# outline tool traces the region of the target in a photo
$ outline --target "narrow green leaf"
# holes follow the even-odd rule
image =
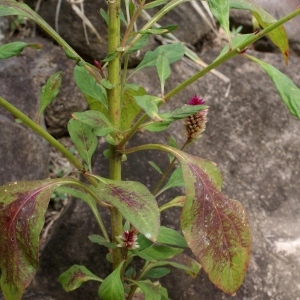
[[[117,56],[117,52],[114,52],[109,54],[105,57],[106,58],[101,61],[103,62],[107,62],[111,61]]]
[[[162,175],[163,175],[163,173],[159,167],[152,161],[149,161],[149,164],[157,171]]]
[[[268,64],[250,55],[246,55],[246,57],[259,64],[265,71],[269,76],[273,82],[282,100],[287,107],[291,114],[300,119],[300,89],[295,85],[291,79],[282,73],[277,69],[271,65]]]
[[[181,234],[174,230],[170,228],[164,227],[166,226],[161,226],[160,229],[160,231],[157,239],[156,242],[161,243],[167,244],[184,248],[187,248],[188,246],[184,238]]]
[[[113,89],[114,87],[114,85],[107,80],[106,79],[102,79],[100,83],[104,88],[109,89]]]
[[[181,43],[176,43],[178,44],[171,44],[159,46],[156,50],[152,51],[148,51],[145,55],[143,60],[141,62],[131,74],[132,75],[136,72],[146,67],[156,66],[156,62],[158,57],[161,53],[164,53],[170,64],[174,63],[182,58],[185,52],[185,48],[184,47]]]
[[[92,156],[96,149],[98,144],[98,140],[96,136],[92,131],[92,127],[90,127],[90,126],[73,119],[71,119],[68,124],[68,130],[71,138],[81,158],[86,162],[89,167],[90,170],[91,166],[91,160]]]
[[[140,106],[135,102],[134,96],[143,96],[147,94],[144,88],[137,85],[138,86],[134,87],[133,88],[131,84],[125,91],[123,97],[123,104],[121,112],[122,117],[121,120],[121,130],[125,131],[126,130],[130,128],[131,128],[133,122],[142,110]]]
[[[77,85],[81,91],[83,93],[99,101],[107,108],[107,104],[101,88],[97,83],[95,78],[88,74],[84,67],[82,67],[76,66],[74,70],[74,78]]]
[[[120,276],[121,278],[121,272],[123,265],[125,261],[122,261],[118,267],[107,277],[105,278],[103,282],[100,286],[98,293],[98,296],[103,300],[123,300],[124,298],[124,291],[122,282]]]
[[[100,10],[100,14],[103,18],[108,26],[109,22],[109,18],[106,12],[101,8]]]
[[[171,270],[168,268],[163,267],[161,268],[155,268],[151,269],[142,276],[142,278],[161,278],[165,276],[170,273]]]
[[[231,9],[232,8],[245,10],[249,10],[263,28],[265,28],[276,22],[276,19],[263,9],[256,3],[252,0],[229,0]],[[268,35],[273,43],[278,46],[285,60],[286,64],[288,64],[289,49],[288,38],[285,29],[283,25],[281,25],[270,32]]]
[[[148,300],[161,300],[162,294],[161,296],[160,287],[157,285],[156,285],[149,280],[141,281],[136,281],[132,280],[135,284],[139,286],[143,293],[145,298],[143,299]]]
[[[162,245],[158,246],[152,246],[147,248],[143,250],[138,252],[138,256],[142,257],[143,259],[143,255],[145,255],[149,257],[153,260],[155,261],[160,260],[164,260],[169,259],[183,252],[183,249],[171,247],[169,246]]]
[[[148,44],[149,40],[149,36],[150,35],[146,34],[142,36],[132,47],[128,49],[125,53],[127,55],[131,54],[141,49]],[[130,38],[128,41],[129,44],[130,42],[133,38]]]
[[[153,242],[148,239],[143,235],[142,234],[138,234],[138,237],[137,242],[139,246],[139,247],[137,251],[141,251],[153,245]]]
[[[170,65],[169,62],[164,53],[162,53],[158,56],[157,60],[156,65],[157,70],[161,85],[161,94],[164,95],[164,90],[165,82],[170,75],[171,73]]]
[[[91,272],[84,266],[77,265],[73,265],[73,266],[59,276],[58,280],[61,284],[63,288],[66,292],[69,292],[78,288],[85,282],[91,280],[98,281],[102,282],[103,280]]]
[[[17,55],[23,51],[26,47],[28,47],[36,49],[39,49],[43,46],[40,44],[30,44],[22,42],[13,42],[11,43],[5,44],[0,46],[0,59],[6,59]]]
[[[206,1],[208,2],[210,9],[211,13],[215,16],[226,33],[227,36],[229,41],[229,44],[231,44],[231,36],[229,24],[229,12],[230,8],[229,4],[229,0],[210,0]]]
[[[99,235],[94,234],[87,237],[94,243],[96,243],[100,245],[104,246],[108,248],[114,249],[117,248],[117,244],[108,242],[107,241],[105,238]]]
[[[120,14],[120,19],[125,25],[126,27],[128,25],[123,12],[121,9]]]
[[[167,183],[159,192],[159,194],[160,194],[169,189],[175,187],[179,187],[184,186],[184,181],[183,179],[181,167],[179,167],[173,172]]]
[[[125,219],[131,223],[138,231],[152,241],[155,241],[159,233],[160,219],[159,211],[155,197],[151,193],[145,186],[138,182],[128,181],[115,181],[95,176],[100,182],[96,189],[96,192],[101,200],[114,206],[121,212]]]
[[[162,120],[158,114],[158,105],[164,102],[165,101],[161,98],[156,96],[145,95],[143,96],[134,96],[134,98],[136,102],[148,115],[151,119],[157,122],[158,121],[162,121]]]
[[[40,96],[41,101],[40,106],[39,112],[39,116],[42,114],[45,109],[52,101],[57,95],[59,91],[61,85],[62,77],[62,72],[60,71],[50,76],[46,83],[42,88]]]
[[[78,62],[81,60],[80,56],[79,56],[75,53],[71,51],[66,47],[63,47],[63,49],[65,53],[68,58],[74,60]]]
[[[172,207],[183,207],[185,202],[186,198],[185,196],[178,196],[169,202],[165,204],[160,207],[160,212],[161,212]]]
[[[68,179],[49,179],[38,181],[25,181],[8,183],[0,187],[0,258],[1,280],[1,289],[5,299],[9,299],[20,300],[25,289],[29,285],[35,274],[38,268],[39,246],[39,236],[44,223],[44,215],[47,209],[50,198],[54,190],[58,185],[68,181]]]
[[[191,277],[196,278],[202,267],[197,261],[190,257],[182,253],[175,256],[169,260],[167,261],[162,261],[154,262],[151,266],[152,268],[156,267],[168,265],[172,266],[176,268],[181,269],[188,273]]]
[[[143,9],[147,9],[154,8],[154,7],[162,5],[169,1],[170,0],[157,0],[146,4]]]
[[[161,122],[157,122],[146,124],[148,125],[143,126],[144,129],[151,131],[157,132],[161,131],[166,130],[171,123],[177,120],[179,120],[183,119],[200,111],[208,108],[207,106],[203,105],[184,105],[183,107],[176,109],[172,112],[165,113],[163,114],[159,114],[158,116],[161,120]]]

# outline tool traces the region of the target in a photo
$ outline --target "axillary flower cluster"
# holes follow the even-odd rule
[[[189,116],[183,120],[184,125],[186,130],[186,134],[188,139],[192,140],[200,138],[202,132],[205,130],[206,126],[208,109],[205,109],[193,115]],[[189,100],[188,105],[204,105],[205,101],[196,95],[195,95]]]
[[[135,249],[139,248],[139,246],[137,242],[136,243],[137,237],[137,236],[135,232],[133,231],[125,231],[124,230],[123,235],[118,236],[119,240],[120,240],[120,244],[117,245],[118,247],[130,249]]]

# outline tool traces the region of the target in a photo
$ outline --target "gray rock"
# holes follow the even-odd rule
[[[0,144],[0,186],[8,182],[24,180],[33,180],[44,179],[48,177],[49,151],[48,144],[28,128],[9,119],[5,116],[0,114],[0,137],[1,135]],[[11,115],[11,119],[13,119]]]
[[[87,29],[88,33],[89,45],[87,43],[84,33],[82,21],[72,9],[68,2],[62,0],[60,12],[58,19],[59,29],[60,35],[85,59],[92,63],[94,59],[101,60],[105,58],[107,54],[107,38],[108,36],[106,23],[99,13],[100,8],[107,12],[107,5],[104,1],[98,0],[84,3],[84,13],[96,29],[101,37],[102,41],[101,43],[93,32]],[[194,44],[208,34],[210,30],[208,26],[189,3],[183,3],[164,16],[159,22],[162,26],[167,25],[179,25],[179,27],[174,33],[178,38],[187,43]],[[57,2],[56,0],[52,0],[42,2],[40,9],[38,13],[54,28]],[[152,37],[148,46],[141,51],[152,50],[155,48],[155,42]],[[140,61],[143,55],[131,58],[130,64],[135,65]],[[33,8],[35,5],[36,0],[28,0],[25,2]],[[153,16],[162,6],[147,11]],[[138,23],[138,29],[146,23],[142,19]],[[123,23],[122,32],[125,33],[125,27]]]
[[[297,9],[300,4],[300,0],[287,0],[283,1],[277,0],[270,1],[266,0],[256,0],[255,2],[273,16],[277,20]],[[297,17],[284,24],[289,40],[291,53],[295,54],[300,55],[300,43],[299,32],[300,26],[299,24],[300,18],[298,15]],[[236,27],[240,25],[244,27],[242,32],[252,32],[252,26],[251,15],[248,11],[232,10],[230,16],[231,14],[231,24]],[[259,41],[255,43],[255,49],[259,51],[270,52],[278,51],[277,47],[266,37]]]
[[[60,137],[68,134],[67,128],[67,124],[73,112],[85,110],[87,106],[86,100],[77,87],[73,79],[73,70],[76,63],[67,58],[61,48],[54,45],[47,40],[38,38],[32,39],[25,39],[24,42],[44,44],[42,49],[38,51],[33,49],[25,49],[19,56],[1,61],[0,80],[1,92],[1,96],[15,105],[31,118],[35,120],[39,110],[40,92],[42,87],[50,76],[58,71],[63,70],[61,87],[57,96],[45,110],[45,120],[49,133],[56,137]],[[11,118],[12,117],[0,107],[0,113],[5,115]]]
[[[7,18],[8,17],[0,17],[0,44],[2,44],[9,31],[9,22]]]
[[[299,151],[300,145],[299,134],[300,122],[291,116],[282,102],[268,76],[253,63],[238,57],[218,69],[233,80],[229,98],[224,97],[227,86],[210,73],[170,100],[162,111],[171,110],[184,104],[195,94],[202,96],[210,107],[207,128],[200,141],[186,151],[217,163],[223,175],[223,193],[229,197],[241,201],[248,212],[253,238],[252,254],[249,267],[243,285],[234,297],[226,295],[212,285],[202,271],[195,280],[178,270],[173,269],[171,274],[161,280],[163,286],[168,287],[170,299],[206,300],[235,299],[243,300],[262,299],[290,300],[299,299],[300,295],[299,280],[299,224],[300,217],[299,186]],[[87,235],[96,231],[96,225],[84,204],[76,201],[68,209],[54,232],[41,257],[41,268],[36,278],[37,287],[58,299],[87,299],[96,299],[97,285],[86,283],[76,291],[66,295],[56,282],[57,275],[75,263],[85,265],[100,276],[104,276],[108,266],[101,248],[88,242]],[[151,189],[157,181],[159,175],[147,162],[153,160],[164,170],[169,160],[165,154],[155,151],[148,151],[128,155],[128,159],[124,164],[123,178],[141,181]],[[185,141],[181,121],[172,125],[168,133],[152,134],[148,132],[138,133],[128,146],[147,143],[166,143],[169,135],[174,135],[180,145]],[[281,56],[277,54],[265,54],[253,53],[261,59],[273,64],[283,72],[287,73],[295,82],[299,82],[299,61],[292,57],[290,63],[290,68],[286,69]],[[154,67],[139,72],[136,79],[153,95],[158,95],[160,86]],[[194,73],[185,63],[179,62],[173,66],[173,77],[168,80],[167,91]],[[162,224],[179,229],[180,209],[175,209],[162,214]],[[106,147],[103,143],[95,159],[94,172],[107,177],[107,161],[101,153]],[[181,189],[158,198],[159,204],[169,201],[177,193],[181,194]],[[217,56],[217,52],[211,51],[201,56],[206,61],[211,61]],[[101,209],[104,215],[108,213]]]

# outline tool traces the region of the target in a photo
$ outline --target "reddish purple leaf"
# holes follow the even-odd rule
[[[228,198],[223,195],[211,179],[199,165],[199,158],[184,154],[184,162],[182,162],[187,170],[183,171],[185,176],[187,172],[186,185],[187,198],[182,212],[181,221],[181,227],[186,240],[190,248],[213,283],[225,292],[231,294],[235,293],[242,283],[249,261],[251,242],[251,237],[250,228],[244,208],[240,202]]]
[[[181,219],[181,226],[183,233],[188,245],[203,268],[208,275],[210,280],[219,288],[228,294],[232,294],[236,292],[242,283],[249,261],[251,242],[251,236],[249,223],[243,205],[237,201],[232,200],[224,196],[220,191],[218,175],[214,170],[216,167],[200,158],[187,154],[177,149],[168,146],[158,145],[152,145],[148,148],[164,150],[173,153],[181,163],[186,192],[186,200],[183,209]]]
[[[9,183],[0,187],[0,258],[1,280],[1,288],[5,298],[11,300],[17,300],[22,298],[22,294],[33,278],[38,268],[38,255],[39,237],[44,221],[44,216],[52,193],[59,183],[66,181],[66,179],[51,180],[49,179],[41,181],[28,181]]]

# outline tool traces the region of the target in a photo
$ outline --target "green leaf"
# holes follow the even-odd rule
[[[30,44],[22,42],[13,42],[11,43],[5,44],[0,46],[0,59],[6,59],[17,55],[23,51],[26,47],[28,47],[36,49],[39,49],[43,46],[40,44]],[[1,9],[1,5],[0,7]]]
[[[183,249],[177,248],[172,247],[163,245],[158,245],[160,246],[152,246],[147,248],[143,250],[138,252],[138,256],[142,257],[143,258],[147,257],[149,259],[145,259],[148,260],[153,261],[170,259],[170,258],[183,252]]]
[[[138,237],[137,242],[139,246],[139,247],[137,251],[140,251],[149,247],[153,245],[153,242],[148,239],[143,235],[142,234],[138,234]]]
[[[29,285],[35,274],[38,268],[39,246],[39,236],[44,224],[44,216],[47,209],[50,198],[54,190],[58,185],[68,181],[68,179],[49,179],[38,181],[25,181],[8,183],[0,187],[0,258],[1,280],[1,289],[5,299],[9,299],[20,300],[25,289]]]
[[[165,276],[170,273],[171,270],[168,268],[162,267],[164,268],[155,268],[151,269],[142,276],[142,278],[161,278]]]
[[[108,134],[116,131],[117,129],[113,127],[113,126],[105,115],[99,111],[91,110],[83,112],[76,112],[72,114],[72,117],[76,120],[91,127],[93,131],[93,133],[97,136],[104,136],[108,135]]]
[[[231,36],[229,24],[229,12],[230,8],[229,4],[229,0],[209,0],[206,2],[208,2],[210,9],[211,12],[216,18],[226,33],[227,36],[230,44],[231,44]]]
[[[145,30],[135,32],[135,34],[152,34],[157,35],[166,34],[171,32],[177,29],[179,27],[176,25],[168,25],[170,26],[166,26],[155,28],[153,28]]]
[[[186,198],[185,196],[178,196],[169,202],[165,204],[160,207],[160,212],[161,212],[172,207],[183,207],[185,202]]]
[[[134,96],[143,96],[147,94],[144,88],[142,87],[136,86],[137,90],[131,85],[130,84],[130,88],[127,88],[124,93],[123,98],[123,104],[121,112],[122,117],[121,120],[121,130],[125,131],[131,127],[133,122],[142,110],[140,106],[138,106],[134,98]]]
[[[125,219],[131,223],[138,231],[152,241],[155,241],[159,233],[160,219],[159,211],[155,197],[151,193],[145,186],[138,182],[128,181],[117,181],[111,180],[97,176],[95,176],[100,182],[96,189],[97,194],[101,200],[114,206],[121,212]]]
[[[159,194],[160,194],[169,189],[175,187],[179,187],[184,186],[184,181],[183,179],[181,167],[179,167],[173,172],[167,183],[159,192]]]
[[[134,98],[136,102],[147,114],[150,118],[157,122],[158,121],[162,121],[162,120],[158,114],[158,105],[164,102],[165,101],[161,98],[156,96],[145,95],[143,96],[134,96]]]
[[[171,72],[170,66],[169,62],[164,53],[162,53],[158,56],[157,60],[156,65],[157,70],[161,85],[161,92],[163,96],[164,94],[164,88],[166,79],[170,76]]]
[[[128,49],[125,53],[127,55],[131,54],[141,49],[148,44],[149,40],[149,36],[148,34],[144,34],[133,46],[132,44],[132,47]],[[133,37],[127,40],[129,44]]]
[[[117,56],[117,52],[114,52],[109,54],[105,57],[106,58],[101,61],[103,62],[107,62],[111,61]]]
[[[123,285],[121,280],[120,275],[124,262],[123,260],[116,269],[107,277],[105,279],[102,284],[101,284],[98,292],[98,296],[103,300],[123,300],[124,298],[124,292]]]
[[[185,105],[182,107],[177,109],[172,112],[170,112],[158,115],[158,117],[162,120],[161,122],[149,123],[142,127],[147,130],[157,132],[161,131],[166,130],[171,123],[177,120],[179,120],[183,119],[200,111],[208,108],[207,106],[203,105]]]
[[[102,282],[103,280],[95,275],[91,272],[84,266],[77,265],[73,265],[73,266],[59,276],[58,280],[61,284],[63,288],[66,292],[69,292],[78,288],[85,282],[91,280],[98,281]]]
[[[245,10],[249,10],[263,28],[265,28],[276,22],[276,19],[268,13],[252,0],[230,0],[230,7],[232,8]],[[285,29],[283,25],[281,25],[270,32],[268,35],[274,44],[278,46],[285,60],[286,64],[288,64],[289,48],[287,35]]]
[[[103,87],[107,89],[113,89],[114,87],[114,85],[107,80],[106,79],[102,79],[101,82],[100,82]]]
[[[125,25],[126,27],[128,25],[123,12],[124,11],[120,10],[120,19]]]
[[[152,268],[162,266],[169,265],[179,269],[183,270],[191,276],[191,277],[196,278],[202,267],[197,261],[190,257],[182,253],[175,256],[169,260],[167,261],[162,261],[154,262],[151,266]]]
[[[81,158],[86,162],[89,167],[90,170],[91,166],[91,160],[92,156],[96,149],[98,144],[98,140],[96,136],[92,131],[92,127],[81,122],[73,119],[71,119],[68,124],[68,130],[71,138]]]
[[[93,234],[94,235],[90,235],[89,238],[93,243],[96,243],[100,245],[104,246],[108,248],[114,249],[117,248],[117,244],[113,243],[107,242],[105,238],[99,235]]]
[[[46,83],[42,88],[40,96],[41,101],[40,106],[39,112],[39,116],[41,116],[41,115],[45,109],[52,101],[57,95],[59,91],[61,85],[62,77],[62,72],[60,71],[50,76]]]
[[[143,9],[147,9],[154,8],[154,7],[162,5],[169,1],[170,0],[157,0],[146,4],[143,8]]]
[[[188,246],[184,238],[181,234],[174,230],[173,229],[162,226],[160,228],[160,232],[156,241],[156,242],[161,243],[167,244],[184,248],[188,248]]]
[[[154,162],[150,161],[149,160],[149,164],[157,171],[162,175],[163,175],[163,172],[161,170]]]
[[[63,47],[63,49],[65,53],[68,58],[74,60],[78,62],[81,61],[80,55],[79,57],[76,53],[75,53],[71,51],[66,47]]]
[[[247,55],[246,57],[259,64],[266,72],[269,76],[273,82],[282,100],[287,107],[291,114],[300,119],[300,92],[299,88],[295,85],[291,79],[282,73],[277,69],[271,65],[268,64],[252,56]]]
[[[161,53],[164,53],[170,64],[174,63],[182,58],[185,52],[185,48],[184,47],[181,43],[176,43],[178,44],[171,44],[159,46],[156,50],[152,51],[148,51],[145,55],[143,60],[141,62],[131,74],[131,76],[136,72],[146,67],[156,66],[156,62],[158,57]]]
[[[160,287],[157,285],[148,280],[142,281],[136,281],[132,280],[135,284],[139,286],[143,293],[145,298],[143,299],[148,300],[161,300],[162,295],[161,294]]]
[[[108,26],[109,22],[109,18],[106,12],[101,8],[100,10],[100,14],[103,18]]]
[[[88,74],[84,67],[82,67],[76,66],[74,70],[74,78],[77,85],[81,91],[83,93],[99,101],[106,107],[107,107],[106,99],[105,98],[101,88],[97,83],[95,78]]]

